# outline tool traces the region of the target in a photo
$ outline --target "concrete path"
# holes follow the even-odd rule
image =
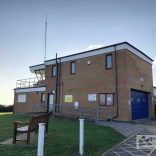
[[[156,126],[151,126],[150,122],[150,120],[148,124],[140,124],[142,123],[137,124],[125,123],[123,122],[103,121],[99,123],[101,125],[108,126],[113,128],[128,138],[124,140],[124,141],[107,152],[100,156],[156,156],[156,151],[153,147],[153,149],[148,148],[142,149],[138,149],[136,146],[136,139],[137,135],[156,135]]]
[[[102,125],[114,128],[114,129],[122,134],[126,137],[128,137],[137,132],[138,132],[146,127],[145,125],[135,124],[128,123],[124,122],[107,121],[102,121],[97,124]]]
[[[25,134],[21,134],[17,136],[17,139],[20,140],[21,140],[21,141],[17,141],[16,144],[23,144],[24,143],[25,145],[26,142],[23,142],[23,140],[26,140],[27,135]],[[35,132],[33,133],[31,133],[30,145],[31,144],[33,144],[37,142],[37,136]],[[13,138],[10,138],[2,142],[0,142],[0,144],[13,144]]]

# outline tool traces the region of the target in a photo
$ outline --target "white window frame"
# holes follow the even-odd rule
[[[70,74],[75,74],[76,72],[76,63],[77,62],[73,61],[71,62],[70,63]]]
[[[58,66],[54,65],[52,67],[52,77],[56,77],[57,73],[57,67]]]
[[[26,94],[18,94],[17,101],[19,103],[25,103],[26,101]]]
[[[41,93],[41,102],[45,102],[46,96],[45,98],[45,93]]]
[[[107,71],[108,69],[112,69],[113,67],[113,61],[112,54],[107,54],[106,57],[106,67]]]

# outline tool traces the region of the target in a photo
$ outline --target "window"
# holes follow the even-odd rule
[[[53,65],[52,68],[52,75],[54,78],[57,74],[57,72],[56,65]]]
[[[107,94],[101,93],[103,94],[99,94],[99,103],[100,105],[109,106],[113,106],[114,104],[114,99],[113,94],[109,93]]]
[[[19,94],[18,97],[18,103],[25,103],[26,101],[26,94]]]
[[[105,97],[107,96],[105,94],[101,94],[99,95],[100,99],[100,105],[106,105],[105,101],[106,102],[105,98],[106,99]]]
[[[41,102],[45,102],[45,93],[41,93]]]
[[[72,63],[71,61],[70,68],[70,72],[71,74],[75,74],[76,72],[76,64],[74,60]]]
[[[108,54],[107,56],[106,54],[106,69],[112,69],[112,54]]]
[[[113,106],[113,94],[106,94],[106,105],[109,106]]]
[[[39,70],[35,70],[35,73],[38,80],[45,80],[45,69],[41,69]]]

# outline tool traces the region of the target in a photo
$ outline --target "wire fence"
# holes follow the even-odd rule
[[[17,106],[19,107],[15,108],[16,109],[16,113],[21,113],[36,114],[44,113],[48,112],[52,112],[54,116],[63,117],[72,118],[79,119],[77,118],[82,118],[87,119],[93,121],[97,123],[100,121],[105,120],[109,120],[114,119],[112,118],[116,116],[117,109],[116,111],[116,107],[106,107],[96,106],[92,107],[82,106],[76,107],[71,104],[70,105],[65,104],[61,105],[52,105],[48,106],[44,103],[40,103],[42,104],[35,104],[30,107],[26,110],[27,109],[24,109],[22,105],[20,105],[21,107]]]
[[[98,107],[100,106],[94,107],[86,107],[82,106],[76,107],[72,105],[68,104],[60,105],[52,105],[48,106],[44,104],[36,105],[36,104],[32,106],[32,113],[45,112],[54,112],[52,113],[56,116],[74,118],[82,118],[91,120],[97,122],[103,120],[112,119],[115,114],[114,110],[113,112],[112,109],[113,108]]]

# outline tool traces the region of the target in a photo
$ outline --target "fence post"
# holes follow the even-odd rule
[[[82,156],[84,152],[84,119],[79,119],[80,123],[79,137],[79,152],[80,156]]]
[[[37,156],[43,156],[44,140],[45,127],[45,123],[39,123],[39,127],[38,140],[38,145]]]
[[[99,108],[97,106],[96,113],[96,124],[100,123],[99,122]]]

